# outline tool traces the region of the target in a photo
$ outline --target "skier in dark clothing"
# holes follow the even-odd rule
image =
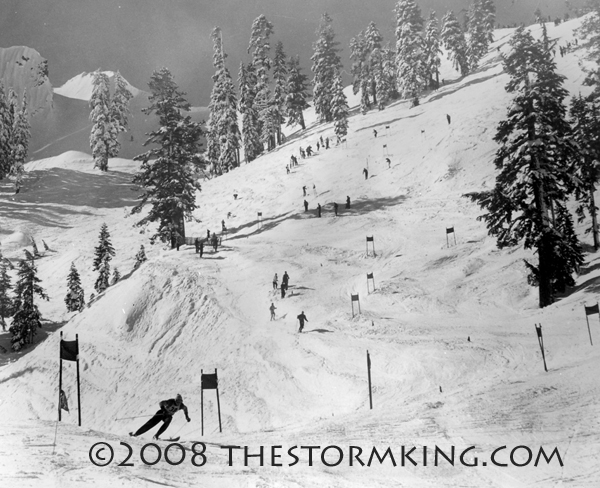
[[[290,169],[288,165],[286,165],[286,170],[287,174],[290,174]]]
[[[325,145],[324,144],[322,135],[321,134],[320,139],[321,146]]]
[[[200,240],[199,249],[200,258],[202,258],[203,254],[204,246],[204,240]]]
[[[273,279],[273,289],[276,290],[277,290],[278,286],[278,276],[276,272]]]
[[[306,212],[308,211],[308,203],[305,199],[304,202],[305,213]]]
[[[148,431],[162,421],[163,425],[159,429],[153,438],[158,440],[160,436],[169,426],[172,420],[173,415],[179,410],[183,410],[187,421],[190,422],[191,420],[188,414],[188,409],[183,403],[181,395],[177,394],[176,398],[162,401],[159,403],[160,409],[154,416],[134,433],[130,432],[131,436],[136,437]]]
[[[284,284],[287,291],[288,287],[289,280],[289,276],[286,270],[282,278],[282,284]]]
[[[329,149],[329,140],[328,136],[325,140],[325,148],[328,149]]]
[[[199,253],[200,246],[200,242],[199,238],[196,237],[194,241],[196,253]]]
[[[368,170],[369,169],[365,168],[363,170],[364,177],[365,175],[365,180],[368,179]]]
[[[306,197],[306,189],[307,189],[306,185],[302,187],[303,191],[303,196]]]
[[[214,233],[212,234],[211,243],[215,252],[217,252],[218,244],[218,238],[216,233]]]
[[[222,220],[222,232],[226,232],[226,229],[225,222],[226,221]]]
[[[446,114],[447,121],[450,126],[451,123],[451,116],[448,114]]]
[[[388,157],[385,159],[388,164],[388,168],[391,168],[391,161],[389,157]]]
[[[334,210],[335,216],[338,216],[338,205],[335,201],[334,203]]]
[[[346,207],[344,208],[349,209],[350,209],[350,207],[351,201],[350,203],[350,198],[351,197],[347,196],[346,203]]]
[[[373,133],[375,138],[376,138],[378,133],[377,130],[373,129]]]
[[[270,308],[271,316],[271,321],[276,319],[275,314],[276,307],[275,307],[273,303],[272,302]]]
[[[317,149],[318,152],[320,149],[320,143],[317,141],[316,145]]]
[[[321,218],[321,205],[319,204],[318,203],[317,208],[318,217]]]
[[[280,289],[281,289],[281,297],[282,299],[285,298],[286,291],[286,287],[284,283],[282,282]]]
[[[312,147],[309,145],[306,149],[306,153],[309,157],[312,156]]]
[[[300,325],[298,332],[300,332],[301,333],[304,327],[305,320],[307,323],[308,321],[308,320],[304,313],[304,311],[302,311],[300,315],[297,316],[298,321],[299,319]]]
[[[211,237],[210,229],[209,231],[207,228],[207,239],[210,239]]]

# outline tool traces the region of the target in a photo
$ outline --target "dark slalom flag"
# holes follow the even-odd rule
[[[79,352],[78,349],[78,341],[67,341],[61,340],[60,345],[60,358],[64,360],[77,361]]]
[[[61,388],[59,398],[59,403],[60,409],[64,410],[68,412],[69,412],[69,410],[67,398],[65,392]]]
[[[218,410],[219,426],[219,431],[222,432],[220,405],[218,383],[217,369],[215,369],[215,374],[204,374],[202,369],[201,372],[201,435],[204,436],[203,403],[203,394],[204,390],[212,389],[216,390],[217,406]]]
[[[218,387],[218,379],[216,374],[202,374],[201,377],[201,388],[204,389],[217,389]]]

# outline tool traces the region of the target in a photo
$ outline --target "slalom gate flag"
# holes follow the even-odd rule
[[[598,304],[588,307],[589,306],[584,306],[585,308],[586,315],[591,315],[596,313],[600,313],[599,306]]]
[[[60,408],[68,412],[69,412],[69,410],[67,398],[65,393],[64,390],[61,390],[60,393],[59,401],[60,405]]]
[[[448,227],[450,228],[446,228],[446,232],[447,234],[455,232],[454,231],[454,227]]]
[[[202,374],[201,379],[201,387],[203,390],[206,389],[217,389],[218,387],[218,379],[216,374]]]
[[[61,340],[60,345],[60,358],[66,360],[73,361],[77,361],[79,352],[78,349],[78,341],[65,341]]]

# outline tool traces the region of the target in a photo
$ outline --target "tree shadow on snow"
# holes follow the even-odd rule
[[[309,332],[326,333],[333,333],[333,331],[325,329],[313,329],[309,330],[305,330],[304,332]]]
[[[86,206],[102,208],[116,208],[136,205],[139,190],[133,187],[131,174],[115,171],[111,171],[101,174],[96,174],[61,168],[53,168],[48,170],[37,170],[29,172],[20,193],[14,196],[16,202],[44,204],[55,204],[77,206]]]

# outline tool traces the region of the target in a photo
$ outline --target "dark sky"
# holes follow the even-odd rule
[[[24,45],[34,48],[49,60],[51,83],[58,86],[82,71],[105,70],[119,70],[135,86],[145,90],[152,70],[165,66],[171,70],[177,82],[194,105],[207,105],[212,85],[212,44],[209,32],[217,25],[222,28],[225,50],[229,54],[228,67],[236,79],[240,61],[248,62],[249,57],[246,51],[253,19],[264,13],[274,25],[275,33],[272,46],[280,39],[288,55],[300,54],[302,66],[308,71],[315,34],[321,14],[327,10],[334,20],[334,29],[343,49],[342,58],[345,68],[350,67],[348,41],[372,21],[376,22],[386,41],[392,39],[394,22],[393,8],[397,0],[0,0],[0,47]],[[534,9],[539,6],[544,14],[561,17],[567,10],[564,0],[495,0],[499,23],[532,22]],[[433,7],[440,18],[447,9],[452,9],[457,13],[466,8],[471,0],[417,0],[425,17]],[[585,0],[571,0],[576,7]]]

